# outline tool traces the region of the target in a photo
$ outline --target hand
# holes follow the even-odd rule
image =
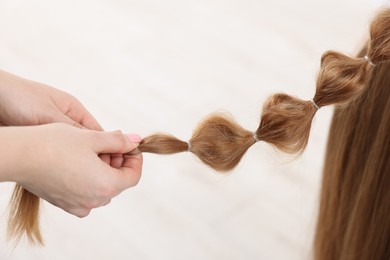
[[[0,172],[7,172],[8,176],[3,176],[3,180],[15,181],[32,193],[76,216],[83,217],[88,215],[91,209],[108,204],[110,200],[124,190],[137,184],[141,176],[142,164],[142,155],[123,155],[122,163],[115,168],[105,163],[97,155],[101,153],[117,154],[125,154],[135,149],[138,145],[120,132],[104,132],[81,129],[62,124],[47,124],[47,125],[27,127],[9,127],[0,129],[0,140],[4,145],[2,149],[6,149],[7,151],[3,166]]]
[[[49,86],[36,82],[24,79],[6,72],[0,70],[0,121],[2,125],[17,126],[37,125],[58,122],[94,130],[103,130],[102,128],[89,112],[84,107],[78,100],[69,94]]]
[[[76,98],[69,94],[49,86],[36,82],[21,78],[15,75],[0,70],[0,126],[19,126],[38,125],[58,122],[75,126],[81,128],[85,128],[93,130],[103,130],[96,120],[84,107]],[[115,167],[123,161],[122,155],[104,154],[100,154],[99,157],[108,164]]]

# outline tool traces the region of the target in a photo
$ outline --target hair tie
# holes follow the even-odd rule
[[[313,99],[311,100],[310,100],[316,108],[318,110],[321,108],[315,103]]]
[[[260,140],[257,136],[256,132],[257,131],[253,132],[253,137],[256,142],[259,142]]]
[[[188,144],[188,148],[187,151],[190,152],[191,152],[192,146],[191,142],[189,141],[186,143]]]
[[[377,65],[375,64],[374,64],[368,56],[369,55],[365,55],[364,58],[368,63],[374,67]]]

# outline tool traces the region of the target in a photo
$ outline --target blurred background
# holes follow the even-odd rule
[[[184,140],[188,140],[196,124],[210,112],[229,111],[240,124],[251,131],[258,127],[262,103],[271,93],[284,92],[308,100],[313,97],[321,53],[332,48],[353,56],[368,37],[368,24],[380,2],[367,0],[325,1],[298,0],[294,1],[214,0],[181,1],[175,0],[158,1],[154,0],[132,1],[119,0],[41,1],[0,0],[0,68],[18,75],[54,86],[76,96],[97,119],[106,130],[120,130],[145,136],[157,131],[169,132]],[[79,219],[47,203],[43,203],[41,222],[46,245],[42,248],[32,247],[24,240],[15,248],[5,238],[8,201],[13,187],[12,183],[0,183],[0,259],[254,259],[311,259],[313,233],[315,225],[324,155],[332,108],[322,108],[315,116],[308,147],[301,157],[286,156],[264,143],[258,143],[249,150],[238,167],[228,174],[220,174],[205,166],[190,153],[167,156],[145,154],[143,176],[139,185],[122,193],[107,206],[93,210],[87,218]]]

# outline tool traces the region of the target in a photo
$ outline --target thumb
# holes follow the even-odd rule
[[[123,154],[132,151],[138,147],[138,143],[133,143],[128,137],[118,130],[113,132],[94,131],[94,136],[95,134],[94,141],[95,151],[99,153],[104,153],[108,154],[117,153]]]

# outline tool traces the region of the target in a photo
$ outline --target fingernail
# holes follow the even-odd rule
[[[140,135],[136,134],[127,134],[127,137],[134,143],[140,143],[143,139]]]

